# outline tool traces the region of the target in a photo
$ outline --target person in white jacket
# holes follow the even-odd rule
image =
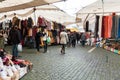
[[[46,29],[45,28],[43,32],[43,36],[44,48],[44,53],[48,52],[47,51],[47,43],[48,33]]]
[[[65,45],[66,45],[68,41],[68,37],[67,32],[65,32],[64,28],[60,34],[60,44],[62,45],[61,49],[61,53],[64,54],[65,54]]]

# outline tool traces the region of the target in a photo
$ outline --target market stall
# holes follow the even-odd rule
[[[44,5],[45,4],[49,4],[55,2],[62,1],[60,0],[28,0],[26,1],[22,0],[16,1],[10,0],[12,1],[8,0],[10,1],[6,0],[4,0],[4,1],[0,3],[0,12],[6,12],[1,14],[3,16],[0,19],[1,20],[0,23],[0,28],[1,30],[6,32],[8,34],[9,34],[9,32],[11,28],[13,26],[17,25],[17,26],[21,32],[19,33],[22,35],[21,38],[22,39],[21,42],[22,44],[22,41],[26,36],[30,38],[32,36],[34,36],[36,28],[36,26],[41,27],[39,26],[43,26],[45,25],[41,23],[41,25],[33,24],[36,23],[37,19],[35,19],[36,16],[35,15],[35,10],[38,9],[42,9],[40,8],[33,8],[29,11],[28,12],[23,14],[15,13],[15,12],[11,14],[10,15],[8,11],[10,11],[22,9],[28,8],[36,6]],[[5,80],[19,80],[21,78],[31,70],[33,65],[31,61],[27,60],[20,59],[18,58],[14,58],[12,54],[11,56],[12,53],[4,51],[4,50],[1,46],[0,53],[0,79]],[[51,26],[49,28],[48,24],[50,24],[51,23],[47,20],[43,18],[45,17],[41,17],[42,21],[42,22],[46,22],[45,26],[47,25],[48,27],[46,27],[49,31],[49,29]],[[33,14],[34,16],[33,16],[34,18],[33,19],[30,14]],[[53,29],[53,30],[58,29],[58,27],[54,28]],[[53,22],[55,26],[56,23],[57,22]],[[31,16],[27,16],[29,15],[30,15]],[[53,8],[52,10],[54,10]],[[5,31],[9,31],[7,32]],[[39,15],[40,17],[40,14]],[[58,23],[57,24],[58,26]]]
[[[105,42],[103,47],[108,50],[108,49],[112,51],[113,52],[118,53],[119,51],[119,31],[120,33],[119,28],[119,12],[120,12],[118,8],[119,8],[118,4],[120,1],[118,0],[115,1],[111,0],[97,0],[97,1],[83,8],[77,12],[77,17],[82,18],[81,24],[82,23],[86,32],[88,31],[92,31],[94,34],[94,36],[95,40],[99,38],[103,38],[101,39],[107,41]],[[107,42],[108,40],[109,42],[109,43]],[[109,48],[108,46],[109,44]],[[113,5],[110,5],[111,4]]]

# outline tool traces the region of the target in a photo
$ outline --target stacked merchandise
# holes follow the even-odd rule
[[[115,14],[117,13],[112,13],[112,15],[103,15],[105,16],[100,15],[96,15],[95,18],[95,22],[94,35],[95,39],[100,38],[102,38],[104,41],[105,39],[104,48],[115,53],[120,54],[120,44],[119,40],[120,36],[120,16],[118,15]],[[86,23],[87,25],[87,22]]]
[[[32,69],[32,63],[30,61],[26,60],[16,59],[12,57],[12,55],[6,52],[2,49],[0,49],[0,79],[5,80],[18,80],[24,76],[26,74]]]
[[[106,41],[105,39],[105,43],[103,47],[103,48],[116,54],[120,54],[120,46],[119,42],[120,44],[119,40],[107,39]]]

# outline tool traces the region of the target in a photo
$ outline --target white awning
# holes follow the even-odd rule
[[[4,12],[12,11],[17,10],[28,8],[32,7],[39,6],[52,3],[61,1],[63,0],[3,0],[5,1],[0,0],[0,11],[1,13]],[[1,1],[2,1],[2,2],[1,3]]]
[[[70,24],[75,23],[76,19],[75,17],[69,15],[55,6],[51,4],[52,5],[45,5],[36,7],[36,10],[34,14],[34,7],[26,9],[18,10],[9,12],[3,13],[0,14],[0,21],[4,21],[5,19],[4,15],[8,16],[7,17],[7,19],[12,19],[12,18],[14,15],[15,12],[17,17],[18,16],[20,19],[25,19],[29,17],[31,17],[35,20],[33,21],[37,21],[37,19],[40,15],[41,16],[45,18],[50,21],[55,21],[59,23],[61,23],[67,25],[69,25],[65,23],[69,23]]]
[[[113,13],[113,12],[120,13],[120,0],[97,0],[97,1],[85,7],[84,7],[81,9],[76,13],[77,17],[81,18],[82,20],[83,25],[84,23],[84,21],[86,20],[86,16],[88,21],[89,20],[91,24],[95,22],[95,16],[96,14],[100,15],[104,15],[102,14],[106,15],[107,13],[107,15]],[[87,18],[88,13],[89,15]]]
[[[103,12],[106,13],[119,12],[120,12],[120,0],[97,0],[96,2],[92,4],[82,8],[82,9],[77,12],[78,14],[81,13],[87,14],[90,13],[102,14]]]

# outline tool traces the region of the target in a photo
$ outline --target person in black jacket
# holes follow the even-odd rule
[[[36,46],[37,52],[39,52],[41,40],[40,37],[42,37],[42,32],[38,29],[36,34],[35,37]]]
[[[18,56],[18,48],[17,50],[18,45],[20,42],[20,33],[16,25],[15,26],[14,25],[10,31],[9,35],[11,40],[12,46],[12,53],[13,57],[17,58]]]
[[[76,32],[71,33],[71,36],[70,36],[72,47],[74,47],[75,49],[76,43]]]

